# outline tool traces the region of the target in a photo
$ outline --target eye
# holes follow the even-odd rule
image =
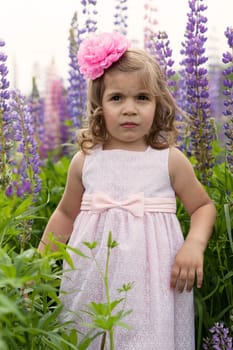
[[[122,97],[118,94],[114,94],[116,95],[112,95],[110,98],[111,101],[119,101],[121,98]]]
[[[138,99],[144,101],[145,100],[149,100],[149,96],[145,94],[139,94],[138,97]]]

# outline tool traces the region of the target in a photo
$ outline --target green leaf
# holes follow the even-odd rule
[[[2,294],[0,294],[0,314],[1,318],[4,314],[7,315],[12,314],[16,316],[20,321],[24,323],[26,321],[25,316],[20,312],[16,303],[14,302],[8,297]]]
[[[112,239],[112,231],[109,231],[108,236],[107,247],[110,249],[112,249],[118,246],[119,245],[117,241],[116,243],[116,241]]]
[[[102,303],[90,302],[87,306],[87,307],[93,314],[94,315],[100,315],[107,316],[109,312],[109,308],[107,303]]]
[[[229,204],[225,204],[224,206],[224,210],[226,222],[227,231],[229,239],[231,250],[233,254],[233,242],[232,233],[231,222],[230,215]]]
[[[53,312],[49,312],[42,316],[39,321],[38,326],[38,327],[43,329],[47,329],[51,328],[51,324],[53,324],[57,319],[63,308],[63,305],[58,305],[54,310]]]
[[[117,289],[117,291],[121,293],[122,292],[127,292],[133,288],[134,282],[131,282],[127,284],[123,284],[121,288]]]
[[[96,241],[91,242],[93,243],[84,241],[83,244],[88,248],[91,250],[93,250],[98,244],[98,242]]]
[[[84,350],[88,348],[89,346],[93,341],[95,339],[103,334],[105,332],[98,332],[93,335],[92,336],[93,330],[92,330],[86,334],[82,339],[78,346],[78,350]]]
[[[110,309],[112,312],[113,308],[114,310],[116,306],[121,303],[124,299],[125,298],[121,298],[121,299],[114,300],[114,301],[110,303]]]

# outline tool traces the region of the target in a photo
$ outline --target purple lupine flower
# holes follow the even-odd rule
[[[69,78],[69,84],[67,90],[67,101],[68,115],[71,122],[73,130],[80,128],[82,124],[86,110],[86,81],[83,75],[80,73],[77,58],[78,48],[81,41],[81,37],[84,32],[79,30],[78,20],[77,13],[75,13],[72,19],[69,40],[69,54],[70,60],[69,67],[70,65]]]
[[[156,29],[155,29],[158,22],[155,15],[157,11],[157,8],[152,4],[152,0],[149,0],[148,2],[144,4],[144,8],[145,12],[144,19],[145,23],[144,30],[144,47],[147,52],[153,57],[155,57],[155,48],[154,43],[155,41]]]
[[[232,338],[230,335],[229,328],[225,327],[224,323],[222,322],[218,322],[214,324],[214,326],[208,331],[212,334],[211,335],[210,339],[209,337],[204,339],[203,342],[202,346],[204,350],[210,350],[214,349],[218,350],[231,350],[233,349],[232,344]]]
[[[227,42],[232,52],[223,53],[222,62],[227,65],[223,72],[223,83],[224,107],[225,109],[223,113],[225,117],[224,132],[226,139],[226,145],[227,155],[226,153],[227,161],[227,165],[232,172],[233,170],[233,80],[232,76],[233,72],[233,28],[228,27],[224,33],[227,39]]]
[[[177,85],[176,87],[176,82],[174,78],[175,76],[175,72],[173,68],[174,62],[172,58],[172,50],[170,47],[170,41],[169,41],[167,33],[164,31],[160,31],[155,35],[156,39],[154,44],[155,46],[155,57],[161,67],[168,84],[174,96],[175,96]]]
[[[82,13],[85,15],[85,19],[84,28],[81,33],[86,32],[88,33],[95,32],[97,28],[97,22],[95,18],[96,18],[97,12],[96,8],[97,0],[82,0],[81,3],[81,4],[83,7]],[[80,32],[79,34],[81,34]]]
[[[13,146],[12,140],[9,135],[10,135],[11,121],[8,115],[9,109],[9,82],[7,79],[8,69],[6,65],[7,55],[1,51],[1,48],[5,46],[5,42],[0,39],[0,188],[5,190],[9,183],[11,174],[10,168],[8,162]]]
[[[38,146],[38,151],[41,159],[42,159],[46,158],[45,145],[46,140],[45,139],[45,125],[44,121],[45,117],[44,104],[44,99],[40,97],[35,78],[33,78],[33,83],[32,92],[28,100],[28,104],[32,118],[34,126],[34,137],[36,142]]]
[[[204,64],[206,63],[208,59],[205,55],[205,48],[204,46],[207,39],[205,35],[207,19],[202,13],[208,8],[203,4],[204,0],[190,0],[189,3],[190,11],[188,14],[188,20],[185,35],[186,40],[182,44],[183,47],[181,53],[185,58],[182,60],[181,65],[183,69],[180,74],[182,74],[183,86],[186,90],[186,111],[190,119],[190,138],[189,151],[195,157],[197,161],[195,165],[196,169],[200,171],[200,175],[203,183],[208,183],[208,179],[212,174],[212,169],[214,165],[212,151],[212,142],[215,137],[215,131],[214,122],[210,117],[210,104],[208,86],[207,70]]]
[[[34,139],[34,125],[28,105],[26,103],[26,98],[18,91],[11,91],[10,108],[9,116],[12,123],[11,138],[15,141],[16,151],[11,160],[12,176],[11,183],[6,191],[6,195],[15,194],[20,197],[21,197],[28,193],[33,194],[36,198],[36,194],[40,191],[41,181],[39,177],[40,169],[40,159],[37,151],[38,149],[37,145]]]
[[[172,58],[172,50],[170,47],[170,42],[167,33],[163,31],[156,32],[154,28],[158,23],[154,16],[157,10],[158,9],[149,2],[144,5],[145,13],[144,19],[147,23],[144,29],[144,47],[147,52],[153,57],[157,60],[172,91],[175,93],[176,87],[176,83],[174,79],[175,71],[172,69],[174,62]]]
[[[221,95],[220,86],[222,86],[222,81],[221,77],[222,73],[222,70],[220,65],[216,63],[213,63],[209,65],[209,70],[208,74],[209,78],[209,91],[211,102],[211,107],[210,105],[211,110],[211,114],[215,119],[216,121],[221,122],[220,118],[222,113],[222,100]]]
[[[177,144],[180,150],[184,152],[189,156],[191,156],[191,154],[188,149],[187,146],[186,138],[189,132],[188,131],[187,118],[185,118],[184,114],[180,113],[179,112],[176,116],[178,134],[177,137]],[[178,79],[177,86],[176,96],[175,96],[177,104],[180,108],[182,111],[186,111],[188,107],[187,108],[188,104],[186,93],[186,78],[185,80],[186,73],[184,69],[183,70],[179,72],[181,78]]]
[[[128,12],[127,0],[115,0],[116,4],[115,7],[114,22],[113,20],[114,28],[115,30],[123,34],[123,35],[127,35],[127,31],[128,23],[127,24],[128,19],[127,10]]]
[[[85,123],[86,115],[86,103],[87,95],[86,97],[87,86],[86,79],[80,72],[77,59],[77,55],[79,46],[82,41],[88,33],[96,32],[97,26],[97,21],[95,20],[97,13],[96,6],[97,0],[82,0],[81,4],[83,7],[83,13],[86,19],[83,28],[79,28],[77,13],[75,13],[72,19],[71,24],[69,40],[69,53],[70,61],[69,65],[71,69],[68,71],[69,77],[68,79],[69,83],[67,90],[67,106],[68,116],[71,123],[71,134],[73,130],[73,140],[76,134],[75,130],[81,127]]]

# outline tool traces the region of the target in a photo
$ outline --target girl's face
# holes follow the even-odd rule
[[[108,139],[104,145],[104,149],[112,149],[116,148],[137,151],[144,151],[147,147],[145,137],[149,132],[151,128],[155,114],[156,102],[155,98],[147,88],[143,84],[137,71],[128,73],[115,70],[106,72],[104,76],[104,83],[105,89],[103,94],[102,103],[103,113],[108,135]]]

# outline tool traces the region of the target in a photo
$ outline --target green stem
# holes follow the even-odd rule
[[[111,316],[111,308],[110,301],[109,284],[108,274],[109,272],[109,262],[111,249],[112,248],[108,247],[106,263],[104,279],[104,283],[106,296],[107,300],[109,315],[110,318]],[[110,350],[114,350],[114,331],[112,327],[108,332],[109,334]]]
[[[100,276],[102,279],[103,281],[104,279],[105,278],[100,266],[92,250],[91,249],[91,254],[93,259],[95,263]]]

